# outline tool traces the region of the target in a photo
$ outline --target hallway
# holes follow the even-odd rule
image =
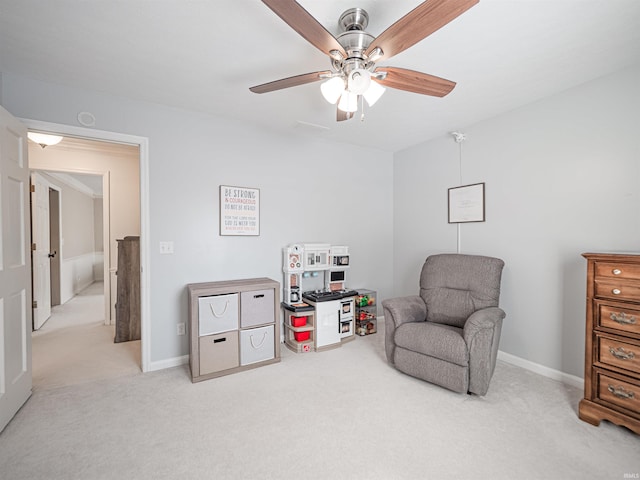
[[[104,299],[102,282],[95,282],[63,305],[53,307],[51,316],[40,330],[32,333],[32,353],[33,391],[41,390],[140,373],[140,340],[115,344],[114,340],[115,325],[104,325]]]

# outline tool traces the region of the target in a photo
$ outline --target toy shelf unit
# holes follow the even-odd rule
[[[284,312],[284,337],[285,345],[291,350],[296,353],[308,352],[315,350],[315,311],[313,307],[307,304],[295,305],[290,305],[283,302],[281,305]]]
[[[376,291],[365,289],[355,289],[359,293],[355,298],[355,334],[362,336],[377,333],[377,306],[376,299],[377,295]]]
[[[252,279],[187,284],[189,299],[188,310],[190,333],[190,365],[192,382],[197,382],[270,364],[280,361],[280,320],[279,313],[280,283],[268,278],[256,278]]]

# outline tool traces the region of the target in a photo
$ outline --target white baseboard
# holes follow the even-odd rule
[[[175,357],[163,360],[150,362],[146,371],[150,372],[183,365],[189,363],[189,355],[182,355],[184,356]]]
[[[582,378],[559,371],[516,356],[499,350],[498,353],[498,359],[505,362],[525,369],[560,382],[582,389],[584,388],[584,381]],[[189,354],[181,356],[153,362],[150,362],[147,371],[155,371],[183,365],[189,363]],[[385,317],[381,316],[377,318],[383,321]]]
[[[584,387],[584,381],[582,378],[559,371],[530,361],[507,353],[502,351],[498,351],[498,359],[510,364],[526,369],[557,381],[583,389]]]

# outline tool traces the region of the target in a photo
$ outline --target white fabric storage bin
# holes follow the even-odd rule
[[[207,296],[198,298],[199,309],[198,313],[199,321],[199,336],[214,334],[238,329],[238,294],[229,294],[225,295]]]
[[[274,325],[255,328],[240,331],[240,361],[241,365],[246,365],[274,358]]]
[[[241,305],[240,322],[241,328],[245,328],[274,322],[275,317],[274,308],[274,289],[241,292]]]

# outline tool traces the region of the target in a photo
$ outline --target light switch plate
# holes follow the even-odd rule
[[[160,241],[159,244],[159,250],[160,254],[173,254],[174,252],[174,245],[172,241]]]

